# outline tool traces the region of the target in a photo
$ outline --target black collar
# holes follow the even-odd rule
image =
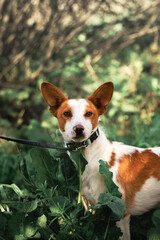
[[[76,142],[68,143],[66,144],[68,148],[74,149],[72,150],[75,151],[79,150],[83,148],[85,148],[92,143],[98,138],[99,134],[99,130],[97,127],[97,130],[86,140],[82,142]]]

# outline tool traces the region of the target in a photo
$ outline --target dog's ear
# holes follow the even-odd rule
[[[57,88],[57,87],[52,84],[48,82],[43,82],[41,86],[41,90],[44,98],[47,103],[50,107],[50,111],[56,118],[57,114],[57,111],[60,106],[64,101],[68,99],[68,98],[64,96],[64,95],[61,91],[61,90]]]
[[[106,111],[107,107],[107,106],[109,103],[112,97],[113,93],[113,91],[114,87],[112,82],[106,82],[93,92],[87,99],[93,103],[95,105],[98,110],[99,115],[101,115]]]

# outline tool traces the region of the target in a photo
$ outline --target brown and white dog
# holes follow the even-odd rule
[[[126,205],[126,212],[124,218],[117,223],[123,233],[123,240],[130,240],[130,236],[129,223],[131,215],[140,215],[157,206],[160,204],[160,147],[146,149],[125,145],[122,143],[109,141],[106,137],[102,129],[98,129],[98,117],[104,113],[112,97],[113,91],[113,82],[108,82],[103,84],[86,99],[73,99],[69,100],[57,87],[48,82],[44,82],[41,87],[42,93],[46,102],[50,107],[50,111],[58,120],[60,132],[61,132],[66,143],[79,142],[83,142],[91,138],[96,132],[96,136],[85,149],[85,155],[88,163],[86,166],[82,176],[82,194],[87,200],[93,204],[96,204],[100,193],[106,192],[103,176],[99,174],[99,160],[101,159],[108,162],[110,170],[113,174],[113,181],[118,186]]]

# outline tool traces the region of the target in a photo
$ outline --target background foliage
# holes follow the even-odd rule
[[[49,113],[40,91],[40,84],[44,81],[48,81],[59,87],[71,98],[86,97],[101,84],[107,81],[113,81],[115,86],[114,95],[107,112],[102,118],[102,123],[110,140],[122,141],[128,144],[143,147],[160,146],[159,130],[160,126],[160,55],[159,40],[160,21],[159,10],[160,4],[159,0],[118,0],[107,1],[83,0],[79,1],[71,0],[66,1],[58,0],[29,0],[25,1],[11,0],[1,0],[0,6],[0,135],[19,137],[51,143],[61,144],[62,140],[58,132],[57,121]],[[28,196],[23,201],[23,205],[26,209],[19,210],[22,206],[16,209],[13,205],[4,205],[0,216],[0,239],[7,239],[1,233],[10,225],[8,239],[30,239],[34,237],[45,239],[54,239],[52,220],[57,229],[55,234],[62,234],[58,239],[62,239],[63,227],[64,220],[71,224],[67,217],[59,223],[60,219],[53,221],[54,217],[50,212],[48,196],[53,196],[56,190],[54,186],[46,186],[44,182],[41,186],[39,181],[32,178],[35,172],[31,159],[34,153],[35,159],[39,159],[44,154],[24,148],[18,151],[14,144],[0,141],[0,183],[9,185],[1,185],[1,200],[9,201],[18,195],[19,202],[15,204],[21,204],[21,196]],[[98,212],[96,218],[90,214],[85,218],[82,213],[82,207],[76,204],[76,185],[78,180],[75,176],[71,181],[73,197],[69,196],[60,189],[57,190],[62,197],[61,201],[64,208],[67,208],[68,200],[71,208],[65,210],[66,216],[76,219],[74,224],[85,232],[89,232],[90,236],[83,235],[84,239],[93,239],[93,233],[100,239],[96,227],[96,219],[104,223],[103,238],[112,233],[105,230],[107,225],[115,232],[114,224],[108,225],[108,219]],[[148,222],[145,216],[133,218],[132,231],[133,239],[153,239],[156,234],[158,240],[159,218],[159,211],[147,213]],[[70,166],[68,174],[76,172],[67,156],[57,157],[57,153],[51,152],[51,156],[56,159],[57,167],[60,171],[62,163],[59,159],[64,159]],[[26,168],[23,160],[27,157],[28,178],[31,174],[33,189],[28,188],[22,180]],[[63,180],[61,174],[53,179],[54,184],[59,186],[58,182]],[[15,228],[14,222],[22,223],[19,229]],[[19,166],[20,161],[24,169],[20,175]],[[71,233],[70,237],[81,238]],[[45,205],[42,201],[47,201],[47,211]],[[118,231],[114,237],[120,236]],[[28,222],[34,223],[28,227]],[[18,193],[15,185],[19,187]],[[25,231],[31,231],[31,235]],[[43,228],[47,229],[45,233]]]

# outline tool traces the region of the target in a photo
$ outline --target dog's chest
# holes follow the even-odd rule
[[[99,194],[102,193],[106,192],[106,188],[104,182],[105,177],[99,173],[99,160],[103,160],[107,162],[110,158],[111,153],[111,149],[107,147],[109,146],[108,141],[101,132],[100,135],[97,140],[90,145],[85,151],[86,158],[88,162],[82,175],[82,195],[84,195],[92,204],[96,204]],[[106,151],[106,146],[108,149],[108,151]]]

